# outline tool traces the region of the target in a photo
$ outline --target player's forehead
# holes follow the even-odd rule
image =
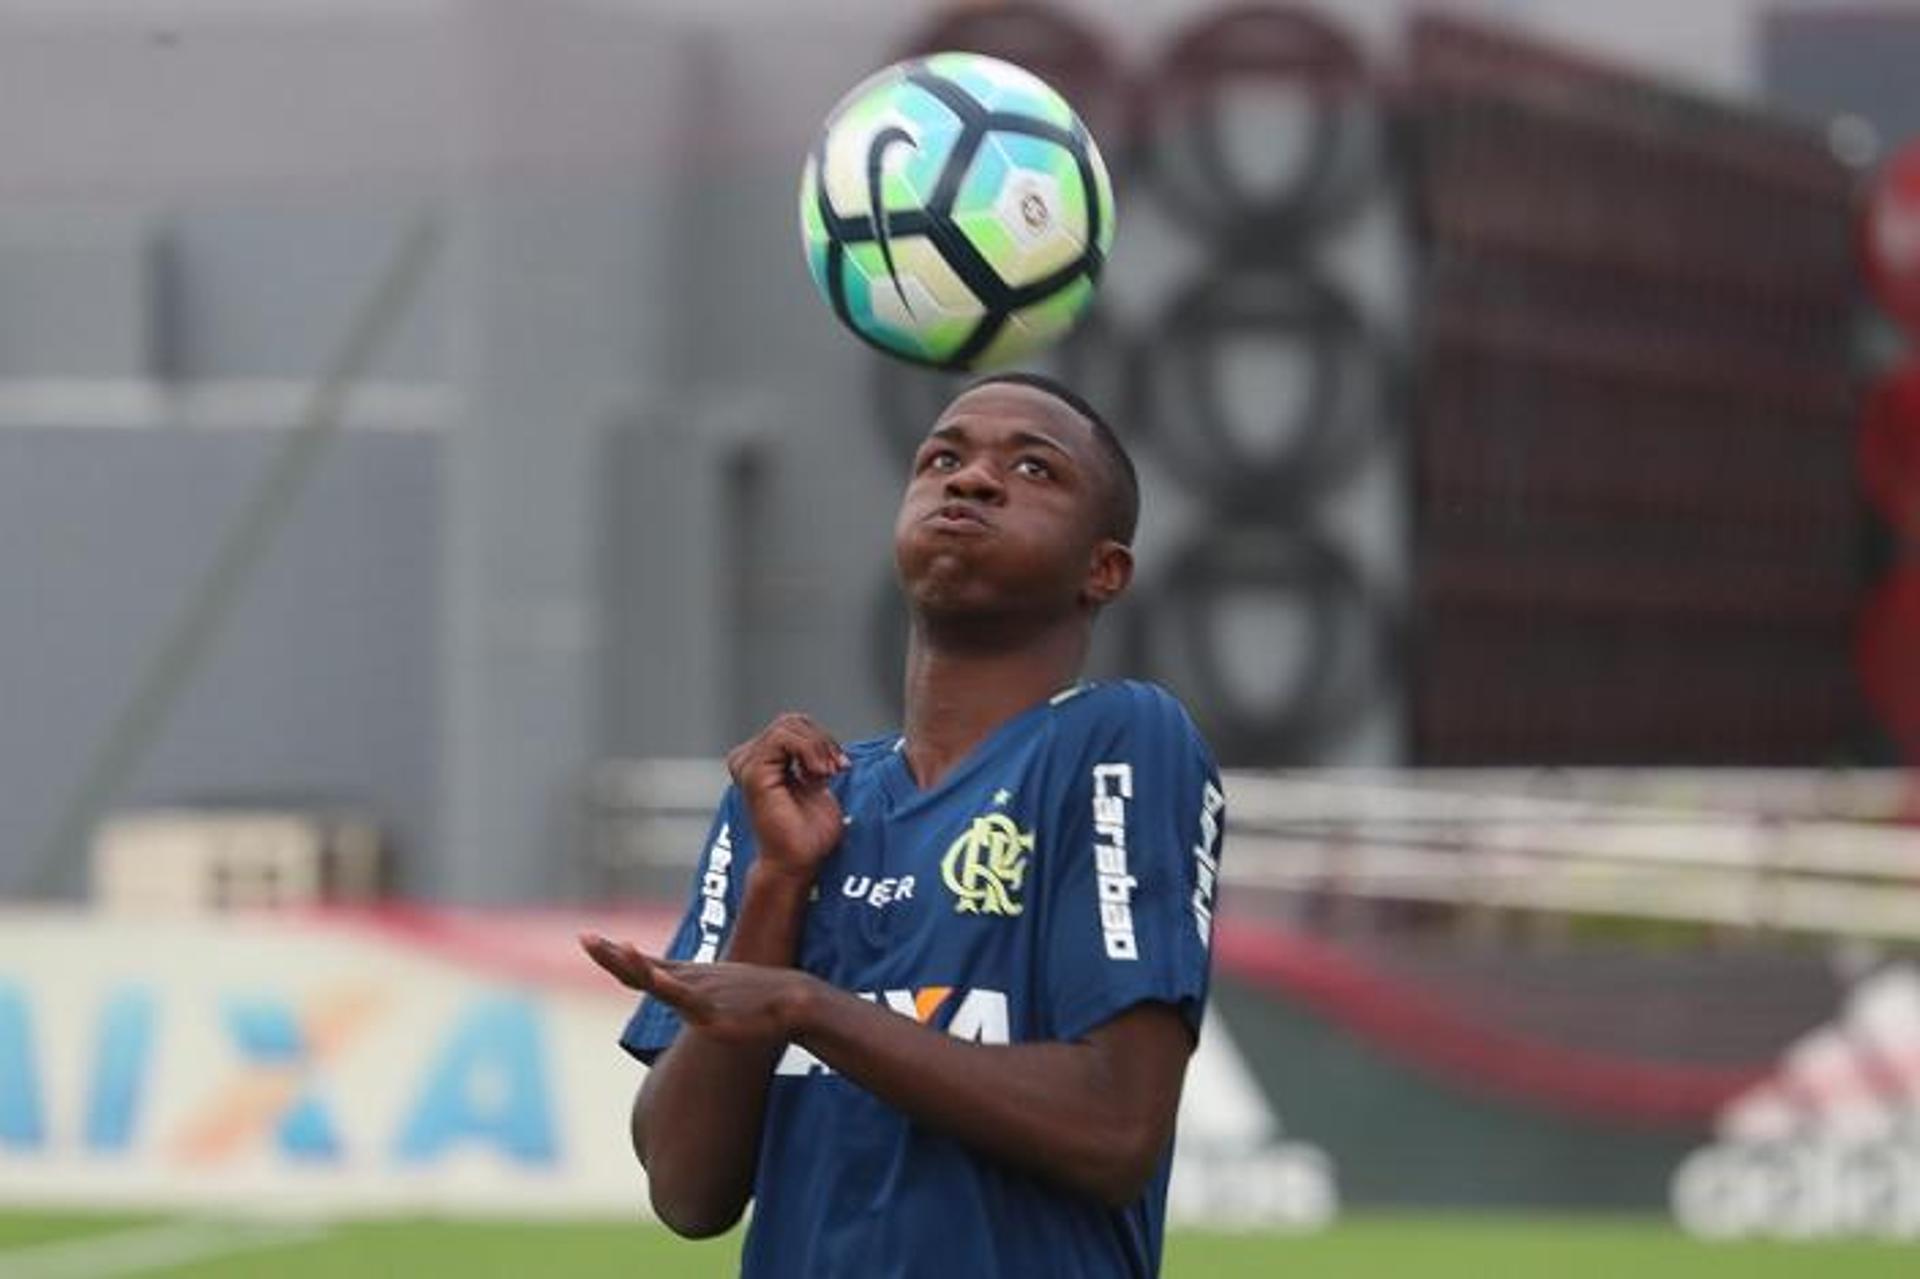
[[[1075,408],[1040,388],[1005,381],[970,388],[952,400],[929,430],[929,437],[1004,438],[1034,435],[1054,444],[1077,460],[1091,463],[1094,446],[1092,426]]]

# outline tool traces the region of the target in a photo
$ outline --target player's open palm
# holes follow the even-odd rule
[[[789,713],[777,717],[760,733],[734,749],[727,757],[729,771],[747,809],[762,863],[782,871],[811,878],[840,840],[843,828],[842,810],[828,783],[850,762],[838,743],[805,714]]]
[[[736,963],[679,963],[645,955],[630,944],[612,941],[596,934],[583,934],[579,942],[596,964],[631,989],[659,999],[672,1007],[685,1021],[717,1039],[735,1043],[770,1044],[787,1038],[793,998],[812,979],[792,968]]]

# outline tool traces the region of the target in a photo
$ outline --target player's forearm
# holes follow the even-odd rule
[[[1103,1051],[1087,1043],[1051,1042],[996,1047],[960,1040],[810,978],[792,1008],[793,1039],[824,1063],[920,1123],[1053,1182],[1118,1207],[1135,1200],[1153,1173],[1171,1135],[1170,1115],[1162,1118],[1140,1103],[1138,1090],[1123,1086]]]
[[[702,1238],[729,1229],[739,1218],[751,1196],[768,1084],[782,1044],[748,1045],[718,1041],[689,1026],[655,1064],[636,1102],[633,1131],[636,1153],[649,1175],[650,1197],[657,1215],[678,1233]],[[800,931],[810,883],[759,872],[758,866],[748,874],[727,958],[775,967],[790,967],[797,955]]]
[[[697,1239],[722,1233],[738,1221],[751,1197],[766,1085],[777,1050],[746,1050],[687,1031],[654,1063],[636,1099],[632,1133],[636,1154],[648,1173],[649,1199],[658,1218],[678,1234]]]
[[[792,967],[797,957],[806,908],[814,885],[811,877],[778,871],[760,863],[749,868],[742,891],[741,903],[725,956],[727,960],[777,967]]]

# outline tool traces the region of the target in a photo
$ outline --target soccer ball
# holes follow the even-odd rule
[[[1039,78],[1007,62],[976,54],[944,53],[891,65],[854,88],[832,111],[806,164],[800,186],[800,218],[808,267],[819,290],[842,322],[870,345],[910,361],[950,369],[984,368],[1018,361],[1062,337],[1088,305],[1113,242],[1114,216],[1110,180],[1094,141],[1065,100]]]

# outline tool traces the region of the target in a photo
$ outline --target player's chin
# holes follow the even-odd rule
[[[923,561],[902,563],[902,580],[907,595],[916,609],[925,615],[959,617],[1000,611],[1003,604],[1002,592],[993,574],[967,556],[949,553],[931,556]]]
[[[983,572],[991,573],[1001,548],[996,545],[997,539],[991,536],[945,530],[929,523],[916,523],[903,530],[896,542],[896,561],[904,581],[910,584],[917,580],[944,574],[961,574],[970,576]]]

